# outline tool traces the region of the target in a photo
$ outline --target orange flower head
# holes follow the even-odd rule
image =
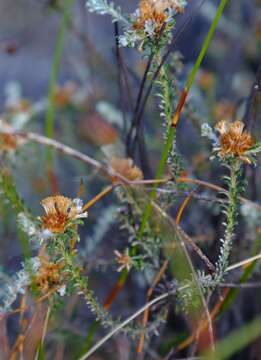
[[[142,171],[138,167],[134,165],[133,160],[129,158],[121,158],[113,157],[110,162],[110,166],[118,173],[130,181],[141,180],[143,179],[143,175]],[[116,176],[112,178],[113,183],[114,182],[118,181],[118,180],[117,176]]]
[[[227,121],[223,120],[217,123],[216,128],[220,134],[220,152],[223,157],[227,155],[236,156],[240,157],[244,161],[250,162],[244,157],[244,153],[249,150],[254,143],[253,139],[250,133],[244,130],[244,123],[238,120],[232,123],[228,123]]]
[[[168,9],[174,9],[178,12],[184,12],[185,0],[141,0],[139,7],[139,15],[133,25],[133,29],[140,30],[145,29],[146,22],[151,21],[154,25],[153,27],[156,34],[160,32],[164,24],[168,18],[169,14]]]
[[[17,140],[15,136],[11,134],[6,134],[2,133],[1,135],[0,133],[0,150],[5,151],[11,150],[15,150],[17,147]]]
[[[72,82],[68,82],[62,87],[57,85],[55,89],[54,98],[55,104],[61,107],[64,107],[71,103],[71,101],[76,91],[76,85]]]
[[[139,8],[140,12],[140,16],[137,19],[134,24],[134,29],[144,29],[146,21],[152,20],[156,25],[155,30],[156,33],[160,32],[161,29],[164,23],[167,18],[167,14],[165,12],[165,8],[163,11],[161,7],[156,6],[153,0],[141,0]]]
[[[0,119],[0,151],[9,151],[16,150],[18,146],[23,144],[25,142],[22,138],[11,133],[13,130],[13,128],[4,120]],[[3,131],[1,134],[1,129],[3,129]],[[6,134],[5,132],[6,130]]]
[[[51,290],[60,286],[62,286],[62,278],[61,269],[63,268],[63,264],[60,262],[58,263],[50,262],[47,256],[42,255],[40,258],[41,263],[36,276],[34,280],[34,283],[37,287],[41,293],[46,293]]]
[[[87,217],[87,213],[82,211],[82,203],[80,199],[75,199],[73,200],[67,197],[60,195],[51,196],[44,199],[41,203],[45,210],[45,214],[41,218],[43,227],[49,230],[54,233],[63,232],[68,224],[68,222],[79,218]]]

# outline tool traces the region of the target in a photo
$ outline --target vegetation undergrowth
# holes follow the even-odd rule
[[[202,69],[218,26],[226,24],[226,6],[234,1],[221,0],[211,19],[209,29],[201,45],[196,61],[188,66],[180,51],[174,51],[178,20],[187,14],[190,5],[184,0],[140,0],[137,10],[126,14],[114,2],[105,0],[87,0],[84,10],[92,15],[109,15],[114,25],[114,41],[117,72],[115,81],[120,99],[117,106],[100,99],[99,88],[100,76],[95,79],[93,55],[109,68],[109,64],[98,56],[88,34],[79,32],[74,17],[75,0],[49,2],[49,10],[62,16],[56,42],[47,98],[37,104],[30,104],[23,99],[16,88],[12,90],[0,120],[0,188],[1,238],[20,239],[18,250],[24,257],[18,270],[11,275],[6,266],[1,267],[0,310],[0,341],[3,345],[3,359],[41,359],[59,356],[84,360],[96,352],[105,358],[116,358],[111,348],[104,345],[116,334],[121,334],[120,340],[128,342],[128,357],[174,359],[184,355],[188,358],[228,358],[260,336],[260,318],[229,334],[229,341],[218,339],[218,324],[233,307],[243,288],[258,287],[258,280],[251,284],[250,278],[260,275],[260,206],[258,202],[258,189],[249,200],[249,187],[257,188],[250,178],[257,179],[258,161],[261,145],[251,123],[256,122],[260,99],[260,68],[244,107],[246,115],[235,111],[233,103],[216,109],[213,103],[215,81],[212,75]],[[71,83],[59,87],[57,83],[67,31],[73,33],[88,51],[88,64],[77,65],[78,73],[84,74],[83,90]],[[30,165],[35,179],[40,172],[48,181],[35,181],[29,192],[36,193],[31,205],[22,189],[21,181]],[[125,58],[129,52],[137,54],[140,68],[138,76]],[[77,175],[77,186],[70,186],[70,195],[65,195],[63,183],[75,171]],[[74,131],[73,116],[81,118],[79,136],[87,139],[88,146],[82,146]],[[44,114],[45,135],[40,134],[42,127],[33,120]],[[16,330],[9,339],[9,318],[14,318]],[[198,97],[207,114],[200,115],[197,102]],[[211,181],[199,180],[198,175],[211,174]],[[122,303],[136,301],[130,308],[120,309]],[[86,76],[91,83],[89,93],[85,92]],[[183,154],[184,138],[190,154]],[[247,223],[243,232],[241,223],[244,216]],[[237,340],[248,331],[242,344]],[[102,277],[101,289],[96,285]],[[88,174],[86,187],[84,174]],[[65,161],[65,171],[60,164]]]

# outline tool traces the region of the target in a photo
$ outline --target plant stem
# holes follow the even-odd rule
[[[138,94],[136,101],[133,117],[131,125],[129,132],[127,136],[127,155],[132,157],[134,149],[132,148],[133,146],[133,137],[135,130],[137,133],[137,116],[139,111],[140,105],[141,102],[144,89],[150,69],[153,60],[154,54],[154,52],[152,52],[147,62],[146,68],[141,82]]]
[[[228,0],[221,0],[220,4],[216,12],[216,14],[211,24],[210,28],[206,37],[199,55],[186,83],[187,91],[188,92],[194,80],[198,70],[205,55],[209,45],[214,33],[214,31],[223,12]],[[156,180],[159,180],[162,176],[164,172],[167,159],[173,143],[173,141],[176,135],[176,126],[169,126],[167,134],[167,138],[161,157],[156,173]],[[142,216],[141,223],[138,233],[138,237],[142,237],[147,223],[151,214],[152,210],[152,201],[148,201],[146,205]],[[127,271],[123,270],[120,274],[119,279],[124,284],[128,275]],[[157,186],[159,185],[155,184],[150,194],[150,198],[151,200],[155,199],[157,192]],[[182,110],[182,106],[179,110],[179,116]],[[184,90],[183,92],[182,92],[184,97]]]
[[[151,301],[146,304],[132,315],[129,317],[124,321],[113,329],[104,337],[97,343],[86,353],[77,360],[84,360],[86,359],[92,354],[108,340],[115,334],[133,320],[141,314],[148,308],[160,301],[170,296],[172,294],[168,292],[161,295],[157,297]],[[186,286],[185,286],[181,289],[183,290]]]
[[[235,268],[240,264],[247,265],[247,267],[245,267],[244,271],[239,280],[240,285],[241,284],[245,284],[252,274],[256,267],[257,263],[260,258],[260,254],[256,255],[260,250],[261,240],[261,235],[257,235],[256,241],[253,245],[253,248],[252,252],[253,256],[254,257],[243,261],[238,264],[232,265],[228,267],[226,271]],[[221,312],[225,311],[232,303],[235,299],[239,293],[240,289],[230,289],[229,293],[228,294],[225,299],[221,308]],[[254,262],[253,259],[253,258],[257,258]],[[249,265],[250,259],[252,261]]]
[[[167,139],[157,170],[155,179],[160,179],[164,173],[165,165],[166,162],[176,133],[176,128],[170,126],[169,129]],[[145,228],[147,222],[151,214],[152,209],[152,205],[151,202],[148,202],[145,207],[145,209],[142,218],[140,227],[138,233],[139,238],[143,235]],[[153,189],[150,194],[150,198],[151,200],[155,199],[157,193],[157,189],[158,185],[154,184]]]
[[[232,243],[234,234],[234,229],[236,224],[238,203],[239,201],[239,179],[238,179],[241,166],[240,161],[236,160],[231,164],[230,171],[230,177],[229,190],[227,194],[228,199],[228,203],[225,207],[226,219],[226,223],[225,236],[221,246],[219,258],[216,267],[217,271],[214,277],[214,283],[217,285],[222,281],[228,266],[230,253],[232,247]]]
[[[45,119],[45,133],[47,137],[54,138],[54,125],[55,103],[55,88],[57,81],[58,76],[59,68],[61,61],[64,44],[65,33],[67,28],[68,22],[68,18],[72,8],[74,0],[65,0],[64,5],[63,11],[63,15],[61,21],[57,36],[54,55],[51,72],[49,84],[48,97],[48,106]],[[52,161],[52,150],[48,148],[46,150],[46,155],[49,166],[51,165]]]
[[[166,52],[162,57],[161,61],[151,80],[146,92],[144,96],[144,99],[140,108],[140,110],[138,116],[139,120],[142,117],[145,110],[146,104],[148,100],[152,90],[154,84],[158,77],[160,73],[162,68],[166,62],[169,56],[173,51],[175,46],[186,28],[190,22],[192,20],[203,4],[205,0],[201,0],[201,1],[196,7],[196,8],[181,27],[180,31],[173,37],[171,43],[168,48]]]
[[[177,119],[179,119],[181,112],[185,103],[186,98],[194,80],[197,73],[208,48],[219,20],[224,10],[225,6],[229,0],[221,0],[220,4],[216,12],[216,14],[212,22],[209,30],[205,39],[201,50],[186,83],[184,90],[182,91],[180,99],[175,113],[173,118],[177,124]],[[161,178],[164,172],[165,166],[168,156],[170,150],[174,139],[176,135],[176,126],[172,127],[170,125],[167,136],[167,139],[156,174],[156,179]],[[139,236],[142,236],[147,222],[151,214],[152,208],[151,201],[146,206],[142,217],[141,224],[139,231]],[[150,195],[151,200],[155,199],[157,192],[157,185],[155,185]]]

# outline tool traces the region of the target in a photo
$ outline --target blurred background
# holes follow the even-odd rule
[[[8,82],[15,81],[21,85],[25,97],[37,99],[47,94],[51,66],[53,59],[56,38],[60,20],[59,1],[53,0],[48,1],[18,0],[11,1],[1,0],[0,4],[1,18],[1,52],[0,56],[1,74],[1,100],[4,100],[5,89]],[[260,4],[258,0],[245,1],[239,0],[229,4],[226,11],[226,15],[218,25],[219,30],[209,52],[206,62],[206,67],[218,74],[218,79],[220,83],[219,95],[225,97],[229,94],[240,91],[240,96],[246,96],[255,75],[259,61],[258,53],[260,38]],[[87,77],[90,70],[85,66],[87,59],[91,57],[90,50],[81,42],[80,33],[88,36],[90,42],[101,56],[112,65],[115,60],[114,53],[113,26],[109,17],[88,14],[85,5],[85,1],[75,0],[75,5],[73,11],[73,21],[75,28],[67,33],[66,38],[62,64],[59,71],[60,81],[71,80],[83,81],[83,73]],[[184,15],[180,15],[176,28],[177,33],[187,19],[192,17],[180,36],[177,47],[183,54],[185,63],[194,61],[214,13],[217,1],[205,1],[199,10],[200,0],[189,1]],[[137,7],[138,1],[116,1],[125,12],[133,12]],[[110,68],[101,67],[96,75],[101,78],[104,71],[108,77],[113,75]],[[127,49],[128,60],[135,58],[135,52]],[[89,85],[90,79],[85,84],[87,89]],[[234,75],[240,72],[237,77]],[[83,68],[79,68],[80,63]]]

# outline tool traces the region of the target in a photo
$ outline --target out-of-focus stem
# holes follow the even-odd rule
[[[45,133],[47,137],[54,137],[54,125],[55,103],[55,88],[58,76],[59,68],[61,61],[65,35],[68,23],[68,17],[71,11],[72,5],[73,7],[74,0],[65,0],[64,3],[63,14],[57,36],[54,55],[51,72],[49,84],[48,97],[48,106],[45,119]],[[52,151],[50,148],[46,148],[46,154],[49,168],[52,163]]]

